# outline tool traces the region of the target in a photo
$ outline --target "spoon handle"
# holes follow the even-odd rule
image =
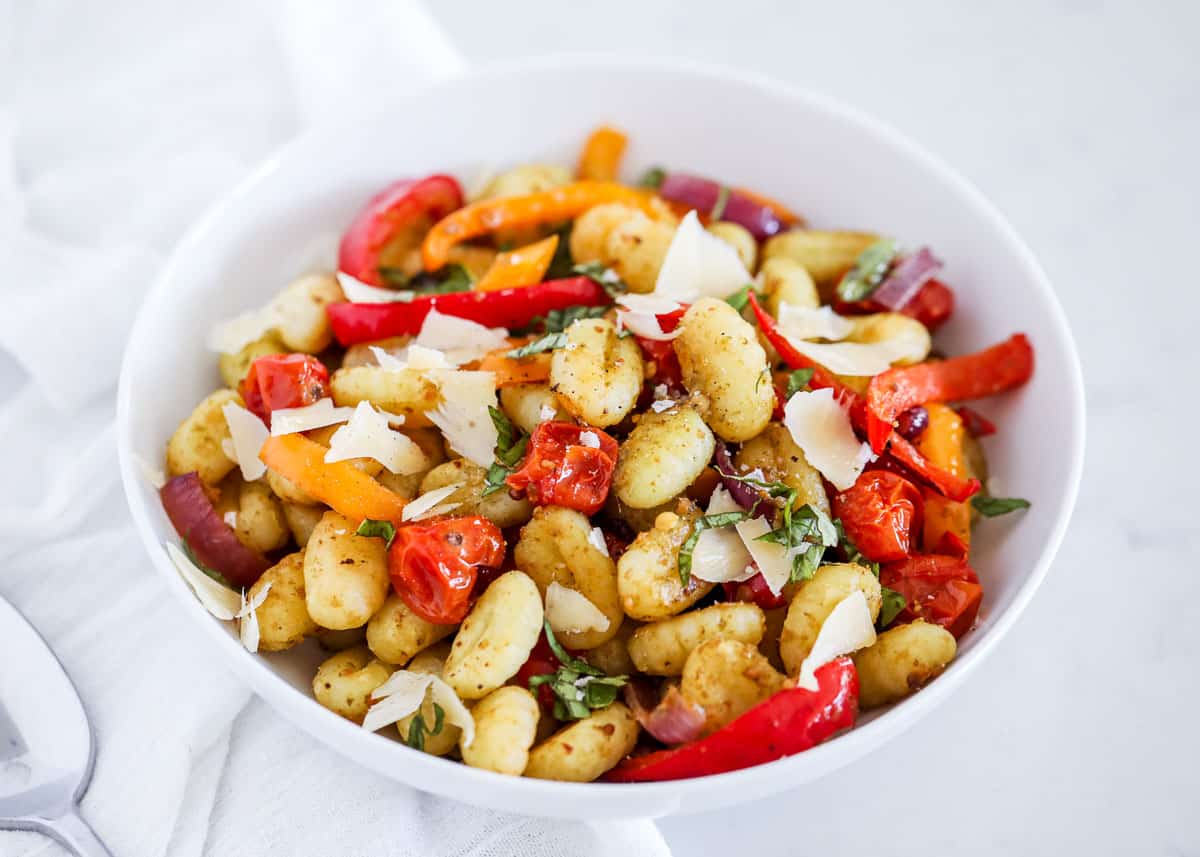
[[[72,807],[66,812],[57,818],[50,820],[44,820],[44,830],[79,857],[114,857],[111,853],[83,818],[79,815],[77,807]]]

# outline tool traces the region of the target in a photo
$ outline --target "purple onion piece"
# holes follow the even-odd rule
[[[717,441],[714,461],[722,483],[729,492],[734,501],[746,511],[753,513],[756,507],[763,501],[762,495],[751,486],[732,477],[736,472],[727,446],[721,441]]]
[[[730,190],[720,219],[739,224],[748,230],[759,242],[783,230],[784,226],[774,211],[770,207],[755,201],[735,190]],[[681,173],[671,173],[666,176],[658,189],[659,195],[666,199],[678,202],[691,207],[704,214],[710,214],[716,206],[721,195],[721,185],[713,180]]]
[[[914,253],[905,257],[896,263],[883,282],[869,297],[872,301],[892,311],[900,311],[915,297],[925,283],[941,270],[943,264],[928,247],[922,247]]]
[[[912,441],[919,437],[929,425],[929,415],[927,410],[924,406],[918,405],[899,414],[897,418],[897,432],[907,440]]]

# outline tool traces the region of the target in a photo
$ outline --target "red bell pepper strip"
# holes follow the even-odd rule
[[[975,410],[965,405],[956,409],[968,433],[976,438],[994,435],[998,431],[995,423]]]
[[[376,304],[358,303],[336,303],[328,305],[327,310],[335,337],[344,346],[396,336],[417,334],[430,310],[436,307],[439,312],[494,327],[515,328],[527,326],[534,318],[554,310],[576,305],[599,306],[611,303],[611,298],[599,284],[586,277],[582,276],[487,292],[462,292],[418,297],[411,301]]]
[[[898,415],[910,408],[930,402],[950,402],[993,395],[1021,385],[1029,380],[1034,370],[1033,348],[1024,334],[1016,334],[1007,340],[977,353],[939,361],[889,369],[871,379],[866,396],[868,408],[868,438],[875,452],[882,452],[886,446]]]
[[[682,779],[728,772],[768,762],[804,751],[853,726],[858,712],[858,678],[852,660],[842,657],[825,664],[816,671],[817,691],[791,688],[779,692],[707,737],[686,745],[626,759],[603,778],[612,782],[645,782]]]
[[[798,352],[778,329],[776,321],[762,308],[752,291],[748,296],[757,321],[767,339],[791,369],[810,368],[815,370],[809,385],[815,389],[832,388],[837,399],[849,407],[849,415],[854,428],[862,435],[868,433],[869,423],[866,402],[852,390],[844,385],[825,369]],[[981,486],[977,479],[964,479],[934,465],[896,431],[892,430],[887,440],[890,453],[913,476],[951,499],[962,502],[978,491]]]
[[[405,179],[395,182],[373,197],[356,217],[344,235],[340,244],[338,265],[340,270],[367,284],[381,287],[385,283],[379,271],[381,258],[392,242],[402,238],[410,240],[415,247],[420,234],[406,234],[406,230],[416,226],[423,217],[430,226],[464,205],[464,196],[458,182],[448,175],[436,175],[420,180]]]

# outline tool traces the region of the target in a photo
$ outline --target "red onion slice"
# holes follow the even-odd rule
[[[914,253],[905,257],[896,263],[885,279],[869,297],[872,301],[892,311],[899,311],[909,304],[927,282],[942,269],[943,264],[928,247],[922,247]]]
[[[748,197],[736,190],[728,189],[724,206],[719,219],[739,224],[747,229],[759,242],[784,230],[784,224],[771,208]],[[711,215],[722,195],[722,185],[713,180],[681,173],[670,173],[665,177],[658,190],[659,195],[666,199],[681,203],[696,209],[700,214]]]
[[[160,497],[166,512],[173,525],[200,563],[220,573],[233,585],[244,588],[252,585],[271,564],[264,556],[242,544],[232,529],[219,516],[204,490],[204,485],[195,471],[171,478],[160,490]]]
[[[753,513],[758,505],[764,501],[763,496],[753,487],[742,481],[732,478],[736,473],[728,448],[723,441],[717,441],[714,462],[722,483],[736,503],[747,511]]]
[[[698,739],[707,720],[703,708],[686,700],[675,685],[671,685],[661,700],[657,700],[657,691],[653,683],[644,679],[633,679],[625,686],[624,697],[641,726],[656,739],[667,745],[683,744]]]

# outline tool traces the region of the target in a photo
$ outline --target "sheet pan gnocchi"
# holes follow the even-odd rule
[[[977,618],[984,589],[969,559],[975,520],[1026,508],[1026,500],[991,496],[982,438],[997,428],[967,402],[1016,389],[1033,375],[1033,348],[1021,333],[970,355],[946,356],[932,338],[955,307],[936,255],[868,231],[816,230],[785,205],[754,191],[659,167],[621,183],[625,134],[604,126],[588,137],[575,167],[526,163],[499,174],[471,199],[451,175],[397,180],[369,199],[343,235],[335,272],[310,274],[287,285],[267,304],[221,323],[208,333],[222,385],[186,414],[166,446],[162,502],[182,541],[167,550],[202,603],[221,620],[233,621],[251,653],[319,645],[326,655],[311,681],[315,701],[340,716],[422,751],[502,774],[568,781],[636,782],[704,776],[796,754],[853,726],[860,711],[901,701],[944,671]]]

